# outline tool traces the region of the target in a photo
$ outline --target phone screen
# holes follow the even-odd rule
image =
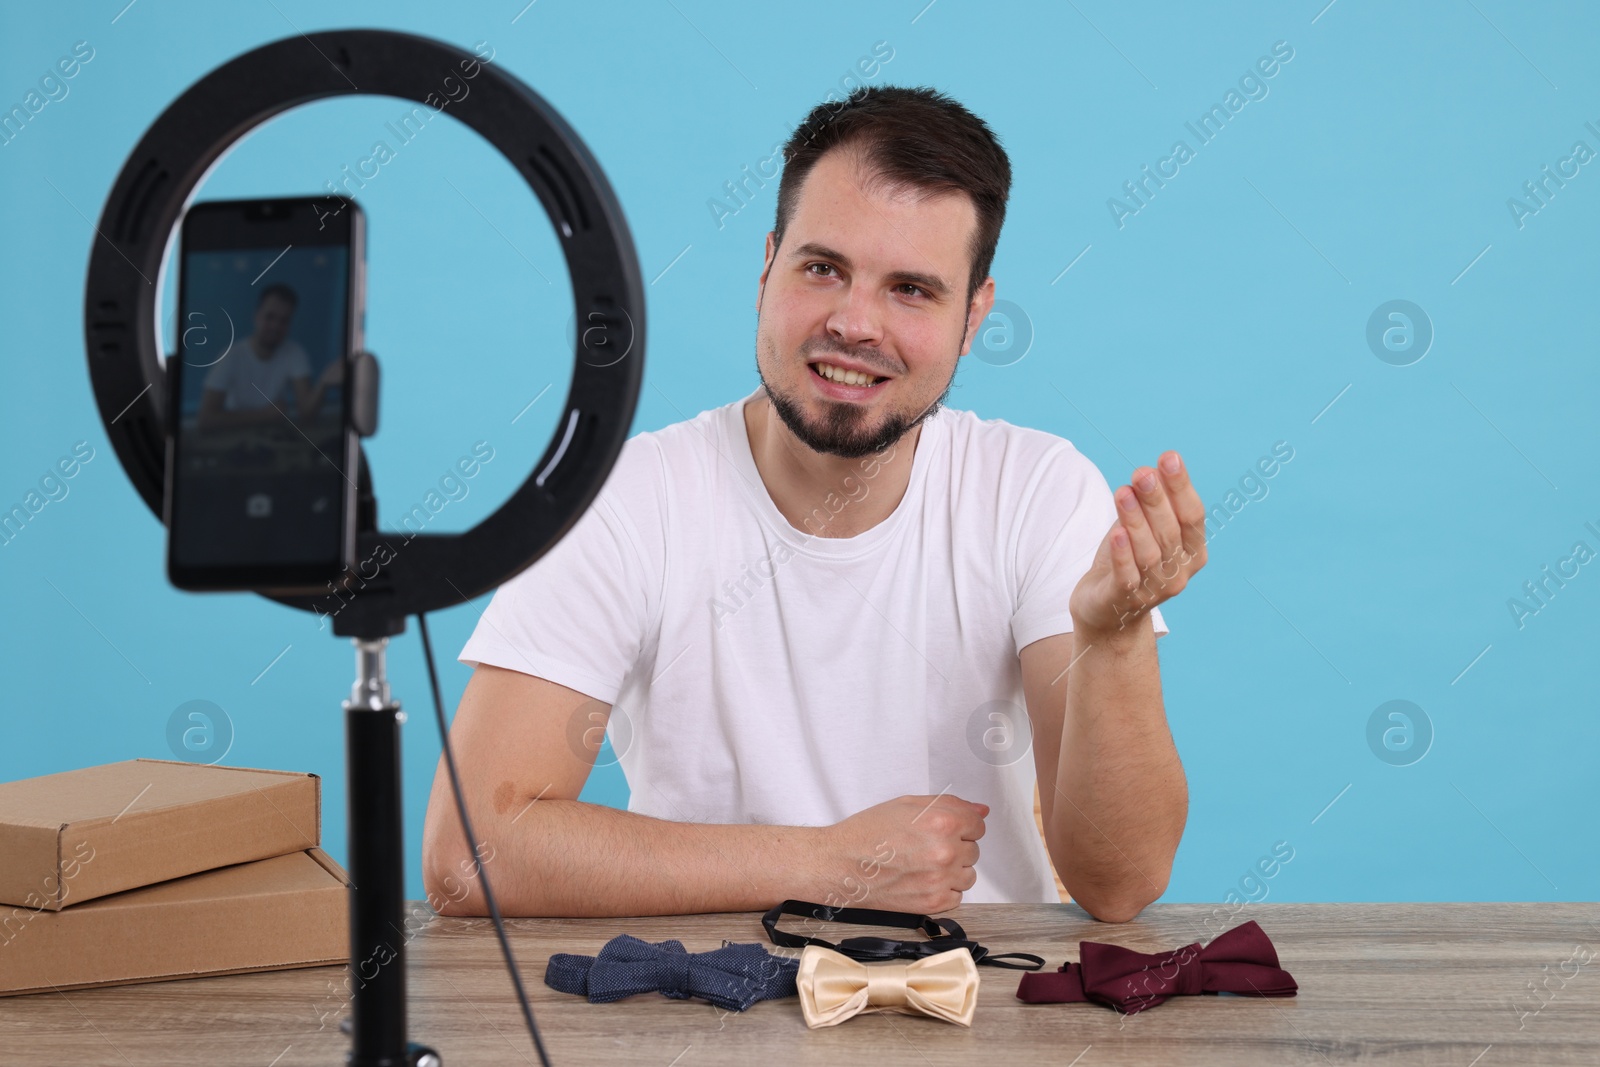
[[[323,200],[231,201],[194,205],[186,216],[181,239],[176,356],[169,361],[176,414],[169,471],[169,576],[182,588],[319,588],[337,576],[353,555],[356,437],[350,429],[344,384],[349,352],[359,343],[358,292],[353,282],[360,250],[359,212],[353,204],[330,220]]]

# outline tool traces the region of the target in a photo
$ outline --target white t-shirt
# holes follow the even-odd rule
[[[262,359],[255,352],[252,335],[238,342],[228,354],[209,369],[204,382],[204,389],[224,391],[224,409],[229,411],[248,410],[267,407],[269,399],[281,407],[290,398],[281,397],[292,378],[310,377],[310,362],[306,351],[293,338],[285,338],[267,359]]]
[[[1027,643],[1072,629],[1068,598],[1116,516],[1110,487],[1095,465],[1061,437],[944,407],[922,424],[906,493],[888,519],[851,538],[814,537],[826,521],[871,493],[883,470],[869,458],[857,461],[859,476],[819,502],[804,531],[780,514],[755,466],[743,416],[743,405],[765,393],[759,388],[742,400],[628,440],[593,506],[544,557],[499,587],[458,658],[541,676],[614,706],[606,728],[631,789],[628,810],[676,821],[824,826],[899,795],[947,793],[991,807],[968,902],[1058,902],[1051,864],[1033,816],[1034,766],[1018,655]],[[1155,632],[1168,629],[1152,610]]]

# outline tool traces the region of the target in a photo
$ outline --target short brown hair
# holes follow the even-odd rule
[[[298,304],[298,298],[295,290],[286,284],[278,283],[273,283],[263,289],[258,298],[257,306],[260,307],[269,298],[276,297],[288,304],[292,308]]]
[[[927,87],[863,86],[841,101],[821,103],[806,116],[784,146],[784,167],[779,187],[775,228],[775,250],[794,215],[801,186],[820,158],[832,149],[847,148],[860,152],[865,165],[879,178],[893,186],[911,186],[931,193],[964,192],[975,206],[977,223],[972,240],[968,300],[989,273],[1004,219],[1012,173],[1007,155],[989,126],[949,96]]]

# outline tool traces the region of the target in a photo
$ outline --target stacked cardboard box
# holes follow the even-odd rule
[[[0,784],[0,996],[186,977],[348,962],[348,878],[320,848],[320,784],[317,775],[139,759]]]

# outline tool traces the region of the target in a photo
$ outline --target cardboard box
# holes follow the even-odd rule
[[[210,869],[311,849],[320,844],[320,781],[314,774],[214,766],[163,760],[137,759],[0,784],[0,904],[51,910]]]
[[[0,910],[0,996],[211,975],[348,963],[348,879],[344,871],[318,848],[305,851],[222,868],[108,896],[56,912],[18,908]]]

